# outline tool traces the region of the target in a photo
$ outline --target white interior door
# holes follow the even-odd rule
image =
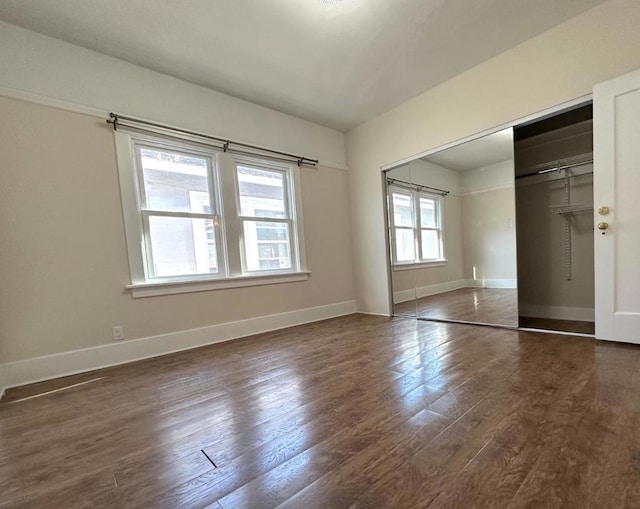
[[[595,299],[596,337],[600,339],[640,343],[640,70],[595,86],[594,91],[594,149]],[[609,211],[599,209],[608,207]]]

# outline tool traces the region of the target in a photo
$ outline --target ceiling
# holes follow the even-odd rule
[[[203,0],[176,1],[133,0],[1,0],[0,19],[20,26],[333,128],[347,130],[524,41],[604,1],[600,0]]]
[[[508,160],[513,160],[514,156],[513,151],[513,140],[512,127],[504,130],[464,143],[422,158],[424,160],[455,171],[461,172],[488,166],[494,164]]]

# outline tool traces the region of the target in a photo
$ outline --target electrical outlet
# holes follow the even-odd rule
[[[124,331],[123,326],[113,326],[112,329],[113,340],[123,340],[124,338]]]

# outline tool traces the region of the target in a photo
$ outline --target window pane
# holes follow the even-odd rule
[[[149,216],[149,221],[153,268],[156,277],[178,276],[182,275],[214,273],[218,272],[215,232],[212,219],[177,218],[173,217]]]
[[[412,200],[410,195],[396,193],[392,193],[393,200],[394,222],[395,226],[406,226],[413,227]]]
[[[147,209],[180,212],[210,213],[213,209],[209,194],[208,159],[200,157],[190,156],[168,151],[149,148],[140,148],[140,153]]]
[[[277,218],[286,218],[284,187],[284,173],[239,165],[237,171],[241,210],[241,215],[245,216]]]
[[[436,218],[436,200],[422,197],[420,199],[420,207],[421,225],[422,227],[435,228],[437,227]]]
[[[409,261],[414,261],[415,257],[415,245],[414,241],[413,230],[403,229],[396,229],[396,258],[398,262]]]
[[[422,230],[422,255],[424,260],[433,259],[440,259],[440,245],[439,240],[438,231],[430,230]]]
[[[289,235],[289,228],[287,223],[248,221],[244,221],[244,243],[246,266],[248,271],[291,269],[291,251]]]

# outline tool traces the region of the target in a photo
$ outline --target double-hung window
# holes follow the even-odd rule
[[[291,242],[294,237],[294,225],[290,206],[291,198],[287,172],[277,168],[261,166],[240,161],[236,165],[239,194],[240,219],[242,223],[243,269],[247,272],[267,270],[290,270],[295,263]]]
[[[393,262],[397,266],[418,264],[441,263],[446,261],[444,256],[443,239],[442,196],[398,186],[389,186],[389,212]]]
[[[175,277],[192,277],[204,275],[219,275],[224,264],[224,256],[219,250],[221,246],[219,200],[216,194],[218,178],[212,155],[192,150],[187,152],[176,147],[165,147],[142,142],[134,142],[135,162],[137,170],[140,217],[142,228],[142,240],[145,257],[146,279],[151,280]]]
[[[131,277],[131,287],[134,297],[301,280],[308,278],[304,254],[298,166],[254,157],[242,157],[189,143],[117,131],[115,135]]]

